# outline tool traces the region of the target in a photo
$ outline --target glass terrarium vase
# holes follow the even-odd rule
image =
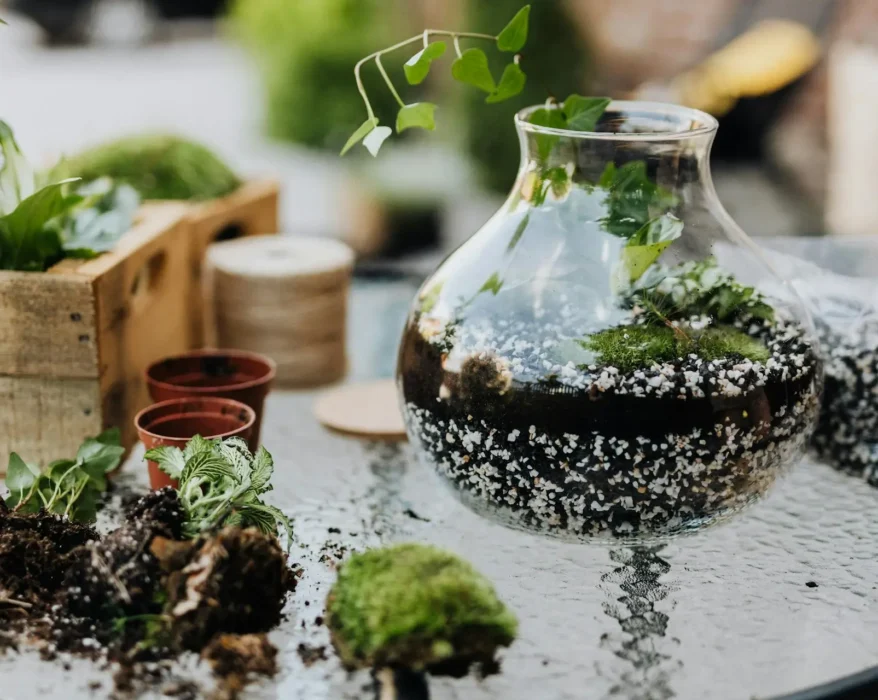
[[[711,180],[708,155],[718,125],[711,116],[691,109],[655,103],[612,102],[593,133],[547,128],[529,122],[535,107],[515,117],[523,154],[519,174],[510,197],[490,221],[447,259],[424,284],[414,302],[399,351],[398,382],[408,433],[421,458],[441,476],[466,505],[505,524],[572,539],[599,537],[660,538],[717,521],[758,499],[803,453],[816,419],[823,374],[808,313],[790,287],[781,280],[720,204]]]

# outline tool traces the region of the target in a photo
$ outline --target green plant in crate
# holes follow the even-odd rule
[[[314,147],[336,149],[341,147],[347,137],[347,125],[360,121],[361,103],[356,93],[350,90],[350,67],[373,47],[388,42],[401,14],[394,12],[397,0],[233,0],[230,6],[231,30],[254,55],[261,74],[267,100],[266,125],[270,137]],[[393,101],[390,95],[377,93],[381,83],[381,76],[376,69],[363,77],[367,87],[376,91],[375,110],[380,117],[389,118],[393,113]],[[401,77],[402,70],[397,66],[393,77]]]
[[[36,513],[42,509],[81,522],[91,522],[95,520],[98,500],[107,487],[107,475],[118,467],[124,453],[118,429],[111,429],[95,437],[87,438],[79,448],[75,458],[58,460],[51,463],[43,470],[36,466],[27,463],[15,452],[10,455],[5,484],[10,493],[5,502],[8,507],[22,513]]]
[[[90,258],[111,249],[120,236],[130,228],[139,199],[134,191],[116,183],[105,181],[96,186],[83,188],[73,185],[81,179],[58,177],[51,184],[41,185],[40,180],[22,153],[9,126],[0,120],[0,150],[4,159],[0,171],[0,270],[42,271],[63,258]]]
[[[177,136],[158,134],[145,134],[126,137],[88,149],[65,159],[52,170],[52,177],[78,177],[88,183],[106,177],[133,187],[143,199],[158,200],[209,200],[229,194],[241,185],[241,180],[217,155],[203,145]]]

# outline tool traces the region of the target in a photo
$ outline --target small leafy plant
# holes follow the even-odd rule
[[[291,539],[292,527],[289,519],[279,508],[264,503],[259,497],[273,488],[270,481],[274,468],[272,456],[261,446],[254,456],[243,439],[237,438],[208,440],[196,435],[187,444],[185,449],[169,446],[158,447],[148,451],[145,458],[156,462],[161,470],[178,483],[178,495],[186,516],[183,528],[183,535],[193,538],[206,531],[212,531],[225,526],[255,527],[265,534],[277,535],[277,525],[282,526]]]
[[[72,184],[81,181],[78,177],[65,178],[41,187],[32,168],[23,155],[8,124],[0,120],[0,149],[3,159],[0,169],[0,270],[42,271],[65,257],[87,259],[111,249],[121,235],[130,228],[139,199],[131,189],[108,180],[72,191]]]
[[[455,80],[472,86],[487,93],[486,103],[498,103],[518,95],[525,86],[526,76],[520,66],[519,52],[527,42],[530,8],[528,4],[521,9],[498,35],[427,29],[421,34],[371,54],[358,62],[354,70],[357,86],[366,107],[367,119],[352,135],[342,150],[342,156],[361,141],[374,157],[384,142],[393,132],[389,127],[380,125],[366,91],[361,76],[361,68],[370,61],[374,61],[391,94],[399,106],[395,128],[399,134],[409,128],[435,129],[435,113],[438,106],[429,102],[405,103],[382,65],[382,56],[422,41],[423,47],[403,65],[408,84],[418,85],[426,79],[434,62],[444,56],[448,47],[446,41],[429,41],[434,36],[450,38],[456,56],[451,67],[452,76]],[[463,38],[494,42],[498,51],[515,54],[512,60],[505,68],[498,82],[491,72],[485,52],[477,48],[462,49],[460,42]]]
[[[79,448],[75,458],[53,461],[43,472],[36,466],[27,463],[15,452],[10,455],[5,484],[10,492],[5,504],[19,513],[35,513],[43,509],[49,512],[65,516],[74,521],[91,522],[95,520],[98,500],[107,487],[106,475],[118,466],[124,453],[118,429],[111,429],[95,437],[86,439]]]

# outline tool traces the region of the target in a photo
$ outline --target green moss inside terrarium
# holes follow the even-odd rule
[[[466,562],[451,554],[429,546],[406,544],[353,555],[342,567],[327,602],[327,619],[334,645],[347,668],[398,666],[416,669],[449,669],[455,665],[464,670],[473,662],[491,663],[498,647],[511,645],[517,631],[517,619],[498,598],[491,583]]]
[[[669,362],[693,353],[705,361],[737,356],[754,361],[764,362],[771,356],[769,350],[758,340],[728,325],[720,325],[702,330],[695,330],[684,327],[674,329],[668,326],[640,325],[627,325],[608,329],[589,336],[580,342],[583,348],[596,354],[597,362],[603,366],[612,366],[624,372],[651,367],[655,363]]]

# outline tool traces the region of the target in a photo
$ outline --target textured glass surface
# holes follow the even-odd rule
[[[334,657],[305,669],[296,650],[300,643],[327,645],[327,629],[314,623],[334,576],[335,542],[352,549],[404,539],[438,543],[470,559],[490,577],[522,621],[520,638],[504,655],[502,674],[480,683],[474,679],[431,681],[433,700],[743,700],[767,698],[859,671],[878,663],[878,541],[878,490],[823,465],[804,461],[764,501],[728,523],[679,539],[657,551],[569,544],[492,525],[458,504],[430,471],[415,462],[408,446],[372,445],[325,432],[311,415],[314,393],[275,393],[268,400],[264,440],[276,457],[276,490],[269,495],[296,518],[297,541],[291,556],[304,567],[304,576],[288,607],[289,618],[272,637],[281,649],[280,676],[249,688],[243,698],[298,700],[371,700],[368,673],[344,674]],[[0,656],[0,697],[4,700],[107,698],[111,688],[111,673],[82,660],[41,662],[35,650]],[[352,342],[370,362],[354,361],[360,376],[391,375],[394,357],[382,353],[381,328],[397,333],[413,289],[404,285],[356,287],[352,307],[361,311]],[[147,488],[139,451],[125,466],[124,483]],[[208,675],[189,658],[192,676]]]

